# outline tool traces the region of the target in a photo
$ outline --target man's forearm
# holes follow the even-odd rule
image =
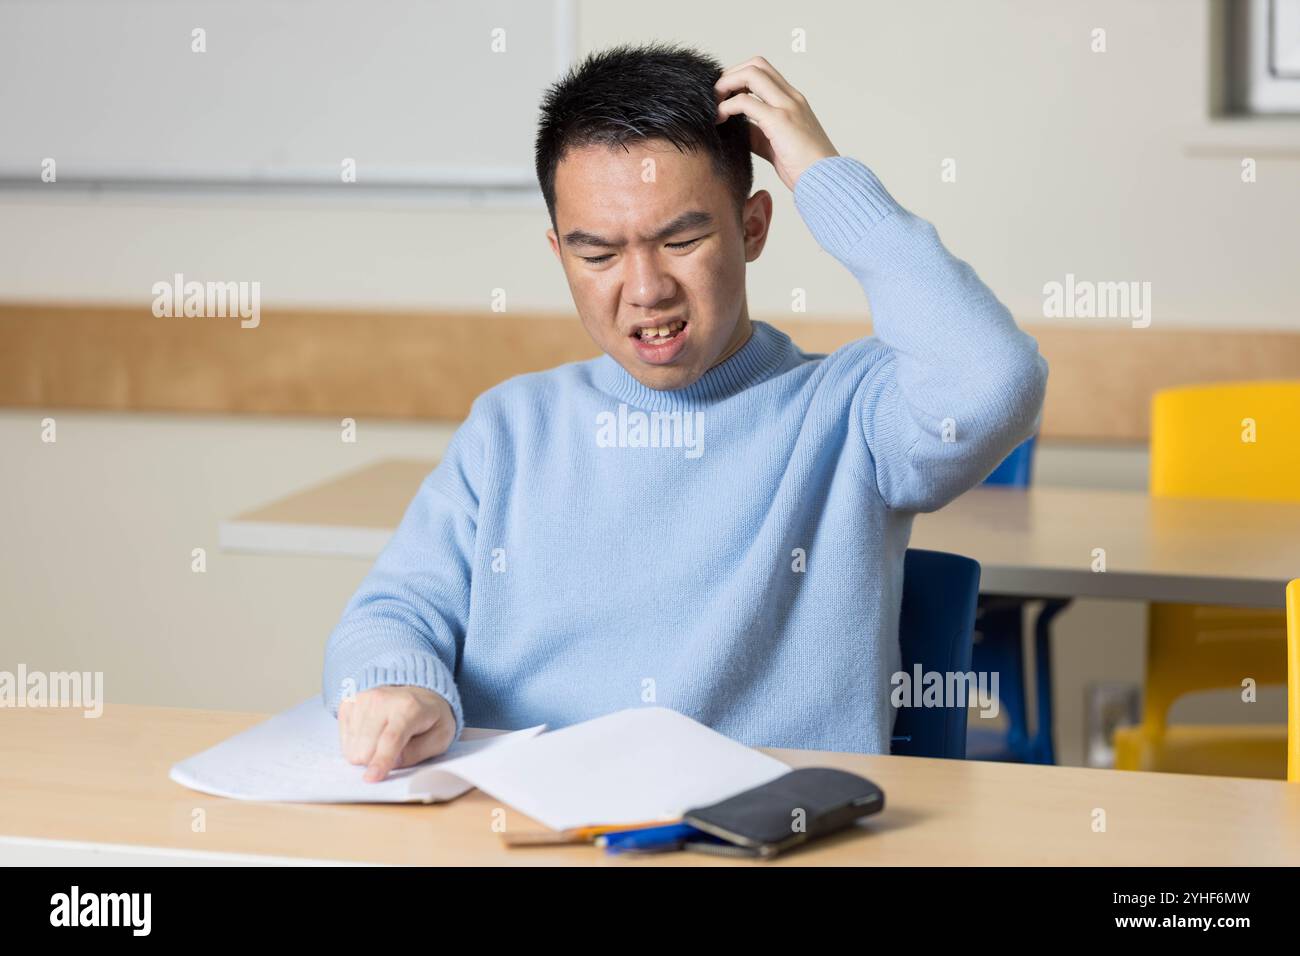
[[[863,425],[877,458],[882,492],[893,506],[926,510],[936,507],[984,477],[1012,447],[1035,430],[1045,388],[1047,368],[1033,339],[1018,328],[1007,309],[966,263],[951,254],[942,244],[934,227],[900,206],[868,168],[850,157],[831,157],[805,171],[796,188],[796,203],[818,242],[857,277],[870,302],[875,335],[889,350],[860,394]]]

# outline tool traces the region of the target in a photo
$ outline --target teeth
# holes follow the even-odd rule
[[[658,338],[666,338],[682,329],[685,323],[680,320],[675,320],[667,325],[651,328],[642,329],[639,334],[642,341],[649,341]]]

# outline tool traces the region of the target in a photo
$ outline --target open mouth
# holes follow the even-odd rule
[[[689,321],[684,319],[671,319],[654,326],[635,329],[629,334],[634,352],[640,361],[649,365],[666,366],[676,362],[687,348],[691,334]]]
[[[684,320],[673,320],[665,324],[652,328],[645,328],[633,333],[631,337],[639,343],[652,346],[666,344],[676,338],[686,327],[688,323]]]

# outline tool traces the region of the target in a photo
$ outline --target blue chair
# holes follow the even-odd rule
[[[1023,647],[1024,608],[1033,596],[980,596],[972,661],[976,673],[999,673],[999,709],[1006,717],[1006,731],[973,727],[968,730],[967,751],[970,759],[1054,764],[1051,650],[1050,643],[1052,620],[1071,603],[1068,599],[1047,599],[1033,623],[1036,726],[1032,737],[1028,728],[1028,706],[1027,671]],[[986,478],[984,484],[1026,488],[1031,484],[1035,440],[1032,436],[1018,447]]]
[[[906,674],[913,675],[917,664],[924,672],[969,673],[980,572],[979,563],[967,557],[935,551],[908,549],[905,554],[902,602],[899,624],[902,668]],[[897,710],[891,748],[893,754],[958,759],[965,757],[968,707],[902,707]]]
[[[983,484],[1021,488],[1027,488],[1032,482],[1033,459],[1037,436],[1031,436],[1008,455],[983,482]]]

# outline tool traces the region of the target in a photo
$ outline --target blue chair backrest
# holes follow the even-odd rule
[[[905,559],[900,628],[902,669],[915,685],[918,664],[922,675],[932,672],[940,673],[945,690],[949,685],[948,674],[970,672],[974,628],[980,576],[980,564],[962,555],[908,548]],[[961,759],[966,755],[967,707],[911,707],[913,696],[907,697],[908,706],[897,708],[891,750],[893,754]],[[914,696],[920,697],[921,688],[912,688]]]
[[[1033,458],[1036,436],[1031,436],[1011,452],[984,481],[984,485],[996,485],[1027,488],[1032,481]]]

